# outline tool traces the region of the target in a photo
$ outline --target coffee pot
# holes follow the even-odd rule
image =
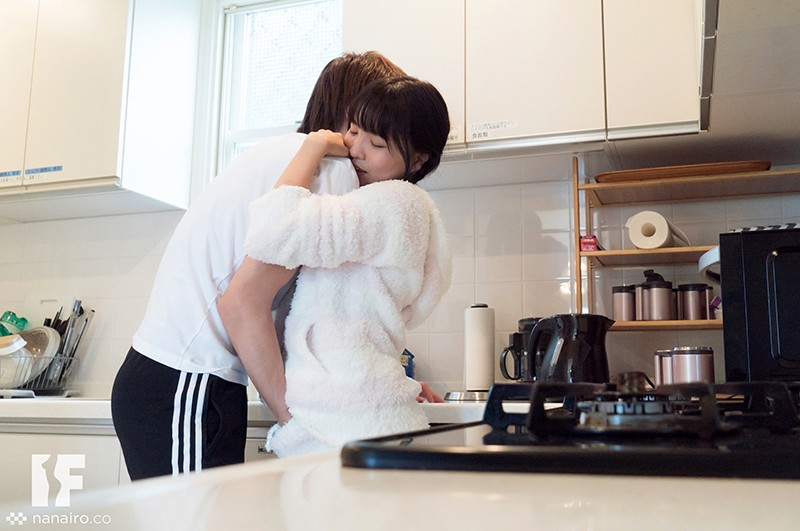
[[[533,382],[538,369],[541,365],[544,354],[543,348],[531,353],[527,349],[528,341],[532,330],[541,317],[521,318],[518,323],[518,331],[509,335],[509,346],[504,349],[500,357],[500,369],[504,378],[522,382]],[[510,354],[511,358],[511,371],[508,366]]]
[[[536,380],[548,382],[580,382],[607,383],[609,379],[608,359],[605,347],[605,335],[615,321],[604,316],[592,314],[557,314],[537,321],[531,332],[527,345],[527,352],[544,351],[541,365],[536,372]]]

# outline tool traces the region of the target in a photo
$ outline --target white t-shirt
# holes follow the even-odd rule
[[[296,133],[267,140],[255,146],[239,157],[196,198],[177,226],[164,253],[157,272],[145,316],[133,338],[132,345],[140,353],[162,364],[182,371],[214,374],[228,381],[247,385],[248,379],[243,365],[235,353],[217,310],[217,300],[226,288],[245,256],[243,244],[249,223],[249,203],[269,192],[303,142],[305,135]],[[357,176],[348,158],[324,158],[311,188],[314,193],[343,194],[358,187]]]

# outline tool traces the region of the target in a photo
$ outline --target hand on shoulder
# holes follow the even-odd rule
[[[315,151],[319,156],[334,156],[345,157],[349,156],[349,151],[344,142],[344,136],[340,133],[324,129],[309,133],[304,143],[304,148]]]

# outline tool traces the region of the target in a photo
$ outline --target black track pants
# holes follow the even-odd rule
[[[120,442],[128,471],[132,480],[164,475],[176,474],[243,462],[247,421],[247,398],[246,387],[206,373],[190,373],[173,369],[150,359],[131,348],[116,377],[112,392],[111,403],[113,423]]]

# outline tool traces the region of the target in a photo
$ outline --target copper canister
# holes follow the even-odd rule
[[[713,384],[715,380],[713,349],[710,347],[684,346],[673,348],[671,352],[672,383],[676,384],[698,382]]]
[[[655,378],[655,386],[666,385],[673,383],[672,366],[672,349],[660,349],[655,351],[654,356]]]

